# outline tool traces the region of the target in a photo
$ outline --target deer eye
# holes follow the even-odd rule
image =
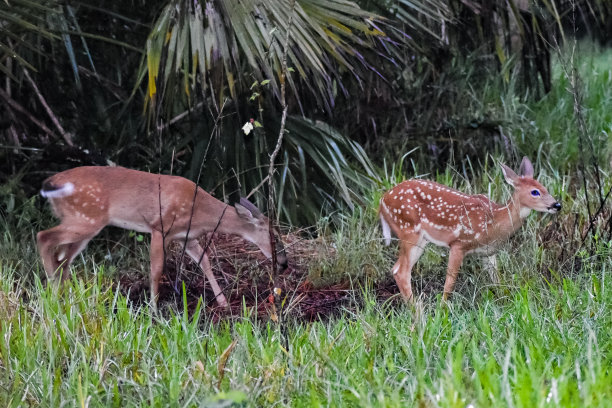
[[[532,190],[531,193],[531,195],[535,197],[540,196],[540,192],[537,190]]]

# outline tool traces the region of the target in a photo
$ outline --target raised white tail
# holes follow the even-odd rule
[[[386,246],[389,246],[391,243],[391,231],[390,227],[382,213],[383,207],[386,213],[387,211],[388,213],[388,209],[384,208],[384,203],[382,199],[381,198],[380,207],[381,211],[379,211],[379,213],[384,241]]]
[[[57,198],[66,197],[74,193],[74,185],[69,182],[63,185],[52,189],[46,190],[44,185],[40,193],[43,197],[48,198]],[[46,188],[53,188],[49,184]]]
[[[411,271],[428,243],[450,248],[450,253],[444,292],[445,298],[452,292],[462,260],[467,253],[478,253],[489,255],[495,253],[499,244],[508,239],[520,226],[531,210],[543,212],[556,213],[561,209],[561,204],[555,200],[541,184],[533,178],[533,166],[526,156],[521,163],[519,175],[503,164],[501,165],[506,181],[515,188],[514,194],[505,205],[500,205],[490,200],[484,195],[468,195],[434,182],[423,180],[409,180],[401,183],[386,193],[381,200],[380,209],[381,222],[386,244],[390,239],[389,227],[398,238],[400,243],[400,256],[393,269],[393,274],[403,296],[407,299],[412,299],[411,278]]]
[[[219,305],[227,307],[227,301],[215,279],[207,255],[198,242],[198,238],[209,232],[236,234],[257,245],[266,256],[271,257],[271,247],[268,219],[246,200],[232,207],[216,199],[185,178],[147,173],[119,167],[79,167],[54,175],[44,182],[41,194],[48,198],[55,214],[61,221],[60,225],[38,233],[37,241],[44,268],[49,277],[61,275],[64,280],[68,276],[70,263],[107,224],[151,234],[150,256],[151,264],[150,278],[152,301],[156,303],[164,262],[164,248],[174,241],[186,244],[186,253],[199,263],[210,283]],[[287,259],[278,232],[274,230],[279,268],[287,268]]]

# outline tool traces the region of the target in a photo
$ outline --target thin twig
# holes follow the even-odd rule
[[[0,145],[0,149],[9,149],[19,151],[30,151],[39,152],[43,150],[44,149],[30,147],[14,146]]]
[[[48,128],[45,124],[37,119],[26,109],[13,99],[0,87],[0,97],[5,100],[8,105],[14,109],[27,116],[30,121],[39,127],[42,131],[51,136],[55,136],[54,132]]]
[[[270,156],[270,162],[268,174],[268,184],[269,188],[268,195],[269,229],[272,258],[273,291],[278,321],[281,325],[282,313],[282,301],[281,294],[282,294],[278,280],[279,276],[277,265],[276,244],[274,234],[274,224],[275,220],[274,211],[275,207],[274,198],[274,181],[273,176],[275,168],[275,160],[281,148],[284,134],[288,108],[286,100],[286,80],[288,71],[287,64],[287,59],[291,29],[293,21],[295,5],[295,0],[290,0],[290,12],[285,39],[282,60],[282,68],[280,81],[281,83],[281,98],[282,114],[279,134],[275,148]],[[287,339],[285,339],[285,344],[287,347]]]
[[[603,210],[612,190],[610,190],[604,195],[602,182],[600,176],[600,169],[593,144],[593,140],[589,135],[583,111],[582,93],[580,87],[580,78],[574,57],[575,53],[577,40],[574,38],[572,49],[569,62],[565,61],[561,59],[561,50],[559,44],[555,42],[559,56],[562,62],[562,68],[570,83],[569,91],[573,98],[573,106],[574,116],[578,126],[578,144],[581,155],[584,157],[586,153],[585,148],[585,143],[590,152],[594,173],[599,201],[599,208],[593,213],[591,207],[590,198],[588,193],[587,174],[587,168],[583,160],[579,162],[579,167],[581,171],[582,181],[589,220],[589,225],[586,231],[581,238],[580,248],[584,245],[589,234],[592,230],[599,215]],[[576,5],[572,0],[572,23],[576,33],[575,9]],[[569,73],[566,67],[569,63],[570,72]]]
[[[604,209],[606,203],[612,192],[612,188],[608,190],[608,191],[599,207],[593,216],[592,220],[591,220],[587,229],[582,238],[581,245],[581,247],[585,243],[587,236],[588,238],[589,233],[593,228],[597,219]]]
[[[267,183],[269,179],[269,175],[268,175],[256,186],[247,194],[245,198],[248,199],[261,187],[266,183]]]
[[[180,257],[181,263],[184,258],[191,228],[194,212],[200,178],[206,161],[210,145],[214,135],[218,128],[218,125],[222,117],[223,110],[228,99],[226,99],[216,117],[212,131],[200,165],[199,171],[195,182],[194,191],[192,202],[189,222],[188,224],[182,252]],[[177,292],[178,279],[181,271],[180,266],[175,278],[174,287]],[[216,231],[225,213],[226,208],[224,208],[223,212],[219,219],[214,231]],[[209,244],[207,244],[205,249],[198,262],[199,265],[204,256]]]
[[[60,134],[69,146],[73,147],[73,143],[69,134],[64,130],[59,121],[53,112],[36,84],[32,79],[27,69],[24,68],[23,71],[26,78],[34,90],[47,113],[57,129]]]
[[[155,131],[161,131],[165,130],[169,127],[178,122],[190,114],[201,108],[204,104],[205,103],[201,102],[197,104],[194,107],[179,114],[167,122],[163,124],[158,125],[158,127]],[[150,131],[149,134],[150,136],[154,131]]]

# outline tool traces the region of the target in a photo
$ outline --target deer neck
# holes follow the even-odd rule
[[[518,193],[514,193],[512,197],[507,201],[505,205],[498,208],[493,211],[494,224],[501,235],[505,235],[508,237],[514,234],[522,225],[525,218],[530,214],[531,209],[521,206],[519,195]]]
[[[199,222],[200,227],[205,231],[214,232],[222,234],[236,234],[240,235],[244,229],[244,225],[233,206],[218,200],[207,194],[203,195],[198,194],[199,203],[197,207],[205,209],[202,213],[197,212],[194,216]]]

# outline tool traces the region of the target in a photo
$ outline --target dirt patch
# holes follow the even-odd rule
[[[253,245],[245,242],[238,237],[216,234],[210,244],[211,264],[216,277],[230,305],[229,310],[218,308],[213,293],[203,274],[187,256],[183,257],[179,245],[173,246],[169,255],[164,275],[160,283],[159,308],[175,305],[182,310],[184,284],[187,303],[190,312],[195,309],[200,299],[204,300],[207,313],[216,319],[231,316],[241,315],[245,307],[257,312],[260,317],[271,315],[271,262]],[[311,320],[328,316],[340,310],[344,306],[354,303],[355,295],[348,282],[325,287],[315,287],[308,279],[309,266],[323,257],[334,257],[333,250],[318,240],[305,239],[297,234],[290,234],[283,237],[289,261],[289,267],[281,277],[281,287],[286,295],[285,312],[300,319]],[[140,303],[146,301],[149,296],[148,277],[136,276],[127,273],[120,280],[122,290],[133,302]],[[394,284],[389,284],[377,289],[384,299],[398,292]],[[207,237],[202,239],[202,246],[206,245]]]

